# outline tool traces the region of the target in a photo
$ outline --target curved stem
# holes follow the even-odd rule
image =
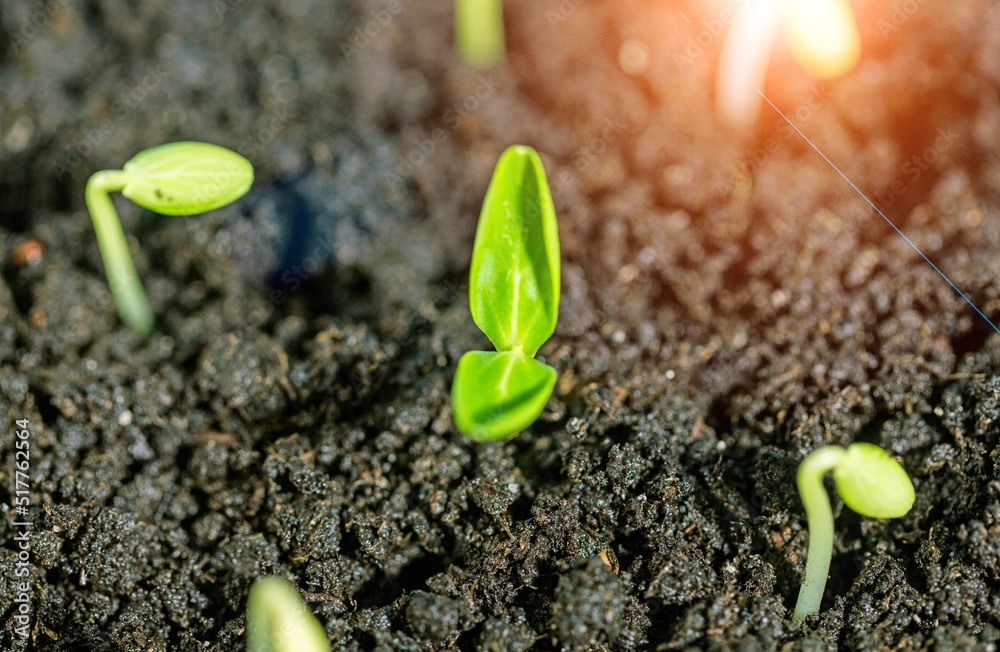
[[[85,200],[92,219],[108,282],[120,317],[132,329],[143,334],[149,333],[153,326],[153,314],[135,267],[120,220],[110,197],[110,193],[120,191],[125,185],[125,173],[120,170],[104,170],[91,175],[86,187]]]
[[[841,462],[846,457],[846,450],[837,446],[829,446],[818,449],[806,457],[800,466],[797,475],[798,488],[807,516],[809,539],[806,573],[793,614],[793,620],[802,620],[809,615],[818,613],[826,583],[832,554],[834,530],[833,516],[829,498],[823,483],[824,476]]]

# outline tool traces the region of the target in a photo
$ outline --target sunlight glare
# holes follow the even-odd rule
[[[860,59],[861,49],[860,35],[854,14],[848,0],[785,0],[782,19],[785,38],[796,61],[813,76],[822,79],[832,79],[842,76],[854,68]]]

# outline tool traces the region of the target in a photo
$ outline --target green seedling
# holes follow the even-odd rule
[[[838,446],[823,447],[808,455],[800,465],[797,475],[797,483],[808,521],[809,541],[805,580],[800,590],[793,616],[793,620],[801,620],[819,611],[832,555],[834,522],[830,502],[822,481],[827,472],[832,471],[836,486],[845,504],[860,515],[876,518],[895,518],[903,516],[910,510],[915,498],[914,488],[906,472],[898,462],[880,447],[865,443],[854,443],[846,449]]]
[[[505,41],[502,0],[456,0],[455,9],[455,43],[459,54],[468,64],[479,67],[487,67],[501,62],[505,57]]]
[[[537,349],[552,336],[557,322],[560,287],[560,260],[558,230],[554,205],[541,161],[536,151],[527,146],[512,146],[500,157],[487,191],[476,233],[470,273],[470,308],[474,321],[496,347],[496,352],[468,352],[461,357],[451,392],[456,427],[476,441],[498,440],[526,428],[539,417],[554,387],[557,373],[552,367],[534,359]]]
[[[251,588],[247,606],[247,652],[330,652],[329,641],[323,628],[310,611],[294,587],[288,582],[278,576],[266,576],[256,580]]]
[[[139,333],[146,334],[152,330],[154,319],[147,296],[138,277],[121,223],[110,196],[111,192],[118,192],[142,207],[157,213],[170,216],[199,214],[225,206],[244,195],[253,183],[253,167],[245,158],[223,147],[201,142],[175,142],[154,147],[141,152],[125,164],[121,170],[103,170],[91,176],[86,187],[85,198],[93,223],[108,281],[119,315],[126,324]]]

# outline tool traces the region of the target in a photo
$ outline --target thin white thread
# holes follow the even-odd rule
[[[845,180],[858,195],[862,198],[883,218],[910,247],[920,255],[923,259],[965,302],[969,304],[984,321],[996,332],[1000,335],[1000,328],[964,293],[957,286],[891,219],[887,217],[883,211],[816,145],[754,84],[750,80],[743,78],[803,139],[816,152]]]

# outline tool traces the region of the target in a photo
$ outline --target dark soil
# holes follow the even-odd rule
[[[750,650],[987,649],[1000,635],[1000,344],[988,325],[769,108],[752,130],[727,129],[715,119],[712,91],[719,39],[679,61],[716,10],[710,2],[506,2],[510,57],[505,67],[479,72],[458,64],[450,49],[450,3],[408,0],[381,26],[388,1],[238,0],[155,2],[56,0],[0,5],[0,497],[9,517],[0,522],[0,648],[7,650],[242,650],[248,585],[261,574],[279,574],[295,582],[338,650]],[[859,2],[866,60],[849,77],[817,88],[778,46],[766,88],[769,95],[991,318],[1000,319],[1000,36],[1000,12],[994,2]],[[548,409],[530,430],[502,444],[477,445],[454,431],[447,396],[460,354],[489,345],[469,316],[464,284],[479,205],[496,157],[512,142],[542,151],[556,198],[564,254],[560,328],[540,353],[561,375]],[[92,171],[120,165],[139,149],[175,139],[208,140],[237,149],[256,163],[259,181],[245,200],[204,217],[161,219],[118,201],[159,324],[148,340],[126,331],[114,313],[81,190]],[[896,455],[912,475],[918,498],[908,516],[889,521],[859,518],[836,501],[837,540],[822,613],[801,624],[789,620],[806,558],[807,530],[793,480],[800,459],[820,445],[876,442]],[[15,423],[30,421],[30,632],[25,640],[16,632]],[[626,74],[618,61],[622,50],[646,55],[647,66]],[[355,38],[374,19],[370,43]]]

